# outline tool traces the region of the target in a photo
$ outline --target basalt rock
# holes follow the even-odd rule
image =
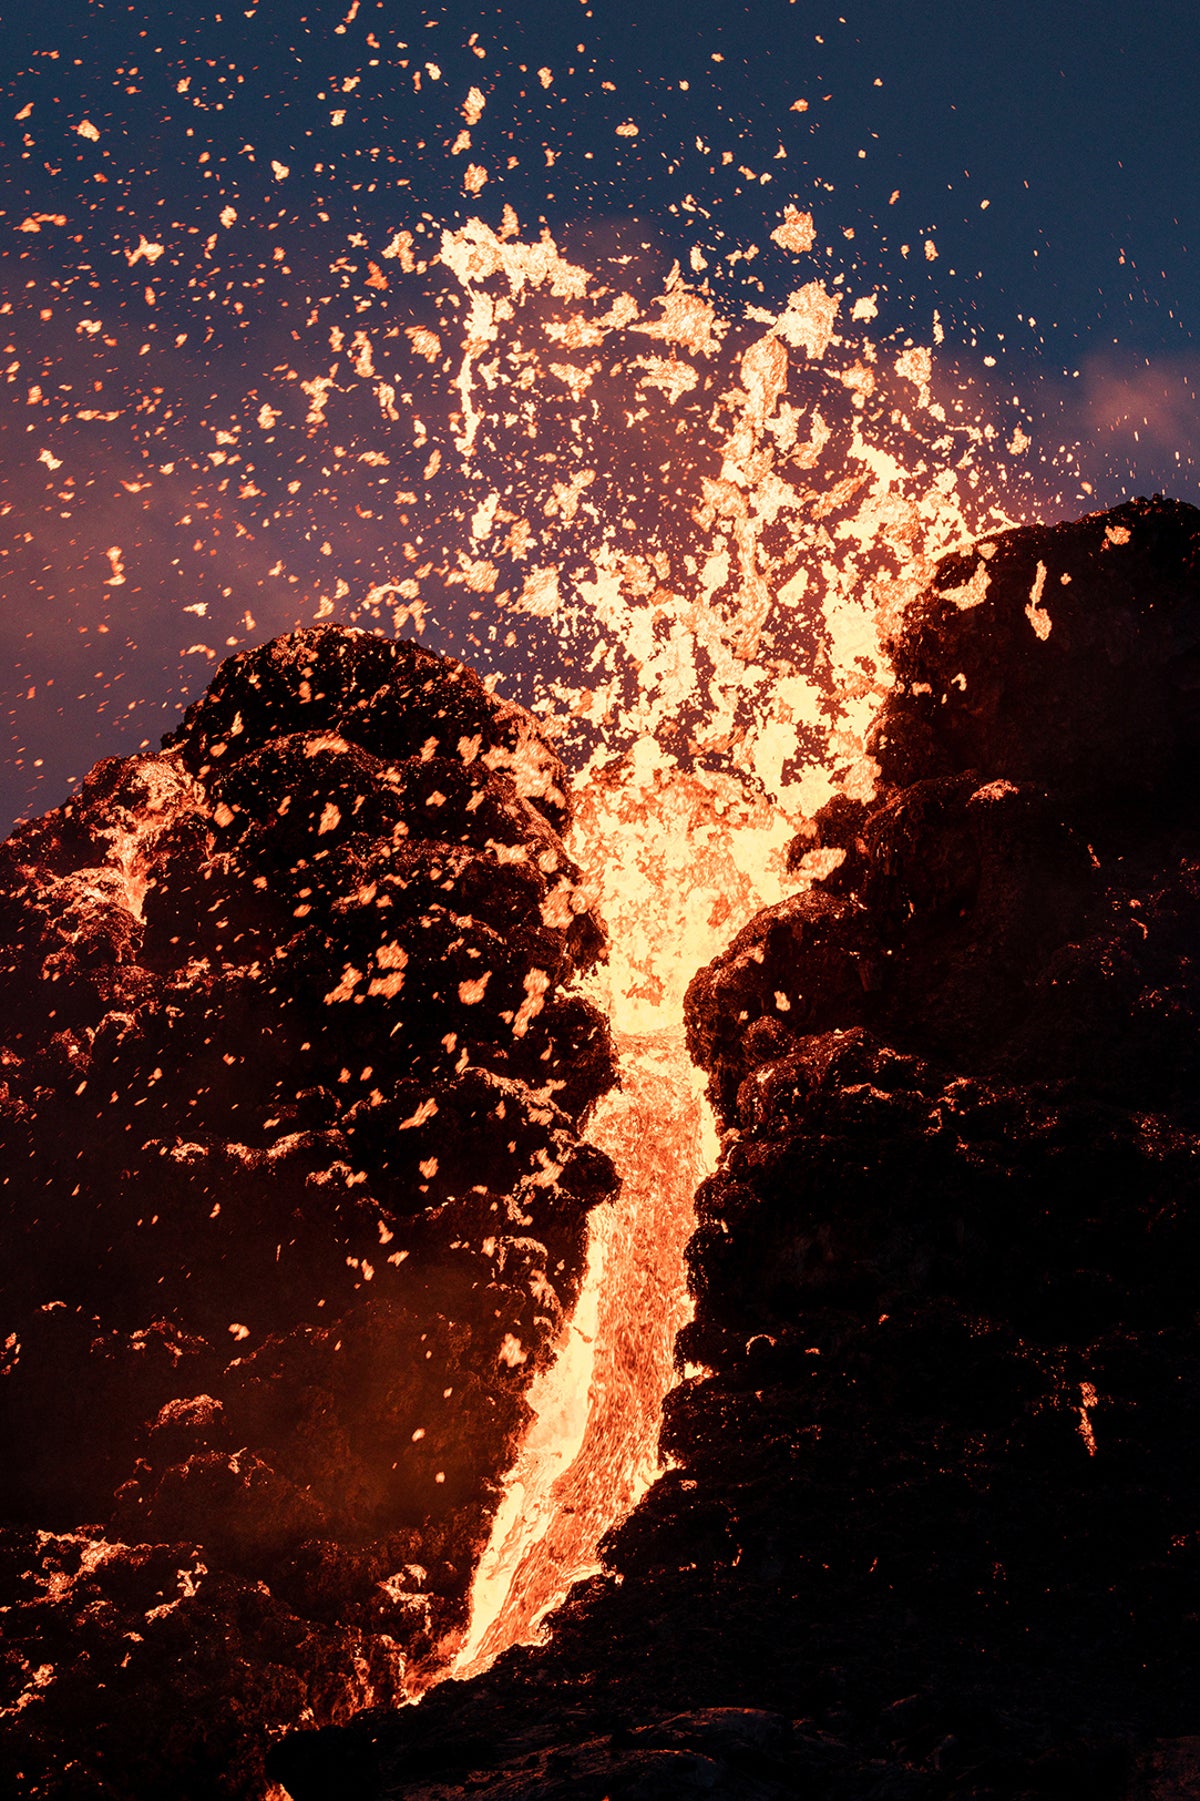
[[[1060,527],[1013,531],[944,563],[891,646],[898,681],[875,732],[881,782],[873,802],[834,801],[795,846],[796,860],[823,849],[824,880],[755,919],[690,989],[687,1026],[725,1132],[720,1168],[701,1188],[690,1261],[697,1316],[680,1337],[680,1362],[703,1368],[669,1396],[662,1440],[671,1467],[605,1546],[608,1574],[574,1590],[543,1646],[511,1652],[476,1683],[439,1688],[403,1717],[370,1711],[347,1730],[295,1736],[273,1761],[295,1801],[648,1797],[812,1797],[814,1801],[1178,1801],[1195,1793],[1200,1637],[1200,1349],[1196,1276],[1200,1263],[1200,807],[1195,776],[1200,745],[1200,512],[1158,498]]]
[[[3,1480],[0,1784],[8,1794],[97,1798],[260,1796],[269,1738],[297,1720],[336,1721],[367,1700],[395,1700],[438,1668],[464,1615],[468,1581],[528,1415],[525,1389],[548,1359],[581,1280],[588,1210],[616,1187],[611,1164],[582,1140],[582,1119],[615,1073],[605,1021],[567,988],[603,952],[603,932],[558,833],[570,822],[564,771],[526,714],[493,698],[469,670],[410,644],[331,627],[297,633],[227,662],[159,754],[102,762],[61,809],[18,830],[0,850],[0,1174],[6,1255],[0,1268],[0,1464]]]

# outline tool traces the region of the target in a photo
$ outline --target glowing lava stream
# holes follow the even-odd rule
[[[716,1135],[700,1077],[689,1061],[680,1029],[618,1039],[622,1087],[600,1102],[588,1136],[612,1157],[623,1179],[617,1202],[591,1213],[587,1274],[558,1359],[533,1383],[528,1397],[535,1414],[475,1578],[470,1631],[449,1674],[461,1678],[482,1672],[505,1648],[536,1639],[538,1623],[575,1582],[600,1569],[597,1548],[606,1531],[631,1511],[659,1473],[657,1445],[663,1398],[674,1382],[673,1340],[691,1312],[682,1252],[694,1228],[694,1190],[716,1161]]]

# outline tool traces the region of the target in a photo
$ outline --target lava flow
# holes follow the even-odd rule
[[[536,1638],[539,1622],[576,1582],[600,1569],[599,1546],[606,1532],[631,1511],[658,1473],[657,1440],[664,1397],[676,1379],[673,1340],[691,1312],[683,1254],[694,1227],[694,1190],[714,1165],[718,1142],[702,1084],[683,1043],[682,1006],[686,983],[745,919],[785,893],[786,816],[728,776],[673,769],[650,738],[630,755],[592,773],[578,798],[575,844],[593,877],[612,938],[609,961],[594,986],[594,996],[614,1023],[622,1085],[599,1103],[588,1134],[613,1160],[623,1180],[619,1200],[591,1214],[587,1277],[555,1363],[528,1393],[534,1417],[472,1586],[471,1628],[448,1674],[474,1676],[509,1646]]]
[[[716,1132],[679,1034],[662,1033],[620,1041],[621,1088],[601,1101],[589,1135],[617,1164],[624,1182],[618,1202],[591,1215],[587,1277],[556,1362],[529,1392],[535,1416],[476,1576],[470,1632],[449,1674],[474,1676],[511,1645],[533,1639],[540,1621],[574,1583],[599,1569],[598,1546],[606,1531],[635,1506],[658,1472],[657,1442],[663,1395],[672,1384],[674,1337],[690,1313],[682,1253],[694,1227],[693,1192],[714,1161]]]

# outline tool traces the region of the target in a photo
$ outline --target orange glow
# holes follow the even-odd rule
[[[964,408],[927,345],[882,335],[871,285],[845,280],[819,243],[821,221],[790,204],[764,222],[764,234],[788,259],[785,303],[771,307],[713,294],[703,253],[666,271],[646,242],[636,254],[565,255],[548,231],[527,237],[510,205],[497,229],[475,218],[435,239],[402,231],[365,247],[371,293],[345,327],[314,309],[293,357],[260,379],[249,416],[268,438],[286,421],[305,462],[396,470],[394,564],[357,577],[347,554],[335,563],[312,614],[422,634],[462,654],[532,706],[572,773],[577,811],[571,848],[586,877],[581,894],[555,893],[554,909],[595,899],[612,935],[611,959],[586,984],[619,1040],[624,1087],[600,1106],[589,1134],[613,1156],[625,1186],[619,1202],[592,1215],[588,1278],[554,1366],[531,1385],[532,1423],[475,1577],[470,1628],[449,1673],[464,1676],[530,1635],[575,1579],[597,1568],[597,1544],[653,1481],[662,1399],[674,1380],[673,1340],[689,1309],[683,1263],[695,1189],[716,1155],[711,1123],[682,1042],[686,986],[754,914],[793,893],[806,876],[786,871],[788,843],[834,792],[869,799],[877,773],[866,735],[891,682],[885,638],[944,551],[1015,523],[993,501],[997,431]],[[136,913],[154,833],[193,798],[164,758],[161,784],[113,842],[115,877]],[[523,793],[539,794],[549,779],[543,745],[523,738],[508,768]],[[488,174],[464,154],[487,101],[474,87],[462,107],[462,182],[478,193]],[[546,974],[534,970],[512,1028],[519,1037],[542,1005]],[[402,997],[405,975],[399,955],[370,991]],[[123,583],[131,553],[111,545],[105,587]],[[1031,596],[1030,625],[1041,636],[1052,627],[1040,590]],[[462,1003],[481,1001],[488,974],[459,985]],[[235,455],[234,430],[219,433],[214,468]],[[130,257],[154,264],[162,248],[144,240]],[[351,968],[329,999],[345,999],[360,976]],[[293,580],[279,554],[271,579]]]
[[[876,302],[827,279],[800,280],[779,312],[746,305],[736,320],[674,270],[657,293],[629,271],[629,291],[562,255],[548,233],[527,244],[509,212],[499,234],[476,219],[442,237],[440,263],[455,282],[431,339],[452,387],[448,434],[430,458],[457,460],[461,495],[454,531],[421,567],[481,598],[494,643],[503,620],[548,640],[542,716],[577,772],[573,850],[612,936],[611,960],[588,983],[621,1044],[623,1089],[600,1106],[589,1132],[614,1158],[625,1185],[617,1206],[593,1216],[588,1278],[556,1363],[529,1391],[534,1419],[474,1580],[470,1629],[449,1673],[465,1677],[536,1634],[539,1620],[597,1562],[597,1544],[654,1480],[662,1399],[674,1380],[672,1342],[689,1309],[683,1265],[695,1187],[716,1156],[712,1125],[682,1044],[682,1001],[689,981],[755,913],[804,885],[786,866],[786,848],[803,822],[837,791],[870,799],[876,774],[865,736],[891,681],[884,639],[947,548],[1013,522],[974,496],[993,431],[941,405],[931,349],[910,343],[889,350],[869,336]],[[790,208],[773,239],[801,257],[813,248],[814,221]],[[417,576],[404,583],[397,628],[423,604]],[[428,403],[417,440],[432,432]]]
[[[658,1473],[657,1441],[663,1396],[673,1382],[673,1339],[692,1312],[683,1271],[683,1250],[694,1226],[693,1191],[715,1161],[716,1142],[711,1117],[679,1035],[664,1032],[620,1041],[622,1086],[598,1107],[589,1135],[616,1161],[625,1181],[620,1198],[591,1215],[587,1277],[555,1365],[534,1383],[528,1397],[535,1416],[473,1583],[471,1629],[448,1674],[464,1678],[485,1669],[510,1645],[534,1639],[541,1619],[564,1597],[573,1583],[599,1570],[597,1547],[606,1530],[634,1507]]]

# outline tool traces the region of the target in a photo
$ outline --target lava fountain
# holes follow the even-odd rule
[[[541,923],[561,930],[564,909],[596,903],[611,933],[610,962],[585,988],[607,1016],[620,1051],[621,1087],[601,1103],[588,1128],[622,1176],[621,1200],[592,1210],[586,1281],[554,1362],[530,1388],[531,1424],[481,1554],[462,1640],[437,1634],[424,1669],[398,1673],[413,1699],[430,1673],[468,1675],[530,1636],[575,1580],[599,1567],[601,1541],[655,1478],[662,1399],[676,1378],[673,1344],[690,1308],[683,1266],[695,1188],[714,1160],[715,1136],[682,1040],[686,984],[746,922],[817,872],[811,858],[789,869],[789,848],[810,816],[835,793],[869,799],[877,772],[867,734],[890,681],[885,634],[947,549],[1015,523],[994,504],[994,432],[939,378],[929,349],[872,335],[873,296],[852,293],[816,244],[815,221],[790,205],[770,240],[802,266],[783,306],[737,305],[645,258],[569,261],[548,233],[526,242],[511,207],[497,229],[475,219],[441,236],[439,255],[418,262],[402,231],[378,245],[377,312],[313,313],[306,335],[255,389],[253,423],[329,460],[400,470],[396,566],[373,568],[374,585],[355,596],[341,577],[316,618],[346,599],[350,622],[415,634],[467,660],[534,710],[574,778],[573,850],[589,890],[548,898]],[[464,765],[520,773],[513,758],[465,734],[454,747]]]
[[[435,210],[417,217],[402,176],[386,231],[375,213],[316,281],[295,279],[294,308],[231,398],[187,399],[186,358],[154,356],[136,406],[99,410],[119,327],[69,315],[63,396],[93,382],[86,409],[65,400],[52,447],[38,448],[39,484],[75,454],[111,461],[118,441],[131,456],[115,526],[103,514],[88,528],[111,576],[80,587],[80,636],[117,594],[140,595],[135,504],[187,538],[157,541],[225,569],[234,535],[240,586],[184,588],[187,597],[186,656],[216,657],[263,630],[243,607],[252,566],[276,628],[302,595],[306,616],[413,635],[464,660],[536,713],[574,779],[573,849],[591,892],[555,890],[540,923],[561,929],[576,901],[597,903],[612,936],[609,964],[583,986],[611,1023],[622,1076],[588,1126],[623,1178],[620,1200],[592,1208],[585,1280],[553,1361],[529,1388],[530,1425],[479,1558],[467,1628],[430,1629],[427,1661],[395,1666],[392,1694],[483,1669],[509,1646],[530,1640],[573,1582],[600,1567],[602,1540],[655,1480],[662,1399],[678,1376],[674,1342],[690,1311],[684,1261],[695,1189],[715,1160],[715,1129],[683,1043],[682,1000],[689,981],[746,922],[829,865],[788,854],[809,817],[836,793],[869,800],[877,774],[868,731],[891,682],[886,636],[945,551],[1020,522],[1001,506],[1030,441],[1018,425],[1006,442],[924,344],[878,325],[879,284],[858,260],[842,268],[831,224],[790,202],[762,221],[758,244],[723,252],[697,239],[683,269],[633,221],[598,221],[561,242],[523,226],[511,204],[441,231]],[[175,281],[189,328],[201,292],[216,304],[219,257],[232,256],[239,211],[228,203],[209,234],[157,220],[123,251],[156,330]],[[145,872],[136,832],[113,840],[112,877],[140,921]],[[429,1615],[425,1568],[407,1556],[376,1589]],[[326,563],[307,593],[289,562],[304,556],[278,527],[301,523]],[[45,509],[67,522],[91,481],[83,458]],[[468,147],[492,92],[471,84],[450,158]],[[328,1679],[333,1708],[365,1704],[366,1677]],[[461,762],[500,771],[505,761],[466,733],[456,746]],[[463,163],[467,204],[491,205],[486,166]],[[46,210],[16,228],[42,244],[68,220]],[[50,406],[49,362],[22,405]],[[454,1579],[488,1528],[473,1515]],[[168,421],[191,408],[192,432],[167,434]],[[272,196],[292,172],[272,160]],[[372,1656],[392,1642],[373,1627]]]
[[[457,532],[417,573],[472,592],[545,643],[539,708],[578,772],[574,847],[609,926],[613,953],[590,995],[608,1013],[620,1051],[621,1089],[602,1103],[588,1129],[622,1174],[621,1201],[592,1215],[588,1277],[555,1362],[528,1394],[534,1418],[475,1575],[469,1628],[448,1674],[474,1675],[509,1646],[536,1637],[539,1621],[577,1580],[600,1568],[600,1541],[654,1480],[663,1397],[677,1378],[673,1339],[690,1313],[683,1254],[694,1223],[692,1196],[716,1153],[715,1131],[683,1045],[682,1002],[688,982],[751,916],[801,886],[816,867],[788,870],[787,849],[808,816],[836,791],[869,798],[876,772],[865,739],[890,677],[881,636],[950,545],[1011,521],[971,497],[992,432],[949,415],[934,395],[931,353],[909,343],[889,359],[861,331],[839,331],[839,285],[808,281],[776,315],[754,307],[736,325],[675,272],[657,295],[633,297],[561,257],[552,239],[521,244],[514,217],[499,235],[476,221],[442,239],[442,266],[453,278],[437,354],[458,336],[447,446],[473,499],[469,551],[462,549],[467,504],[441,515]],[[776,236],[797,253],[812,247],[812,221],[797,213]],[[424,618],[415,574],[392,624]],[[567,394],[567,423],[547,398]],[[601,679],[568,683],[571,668]]]

